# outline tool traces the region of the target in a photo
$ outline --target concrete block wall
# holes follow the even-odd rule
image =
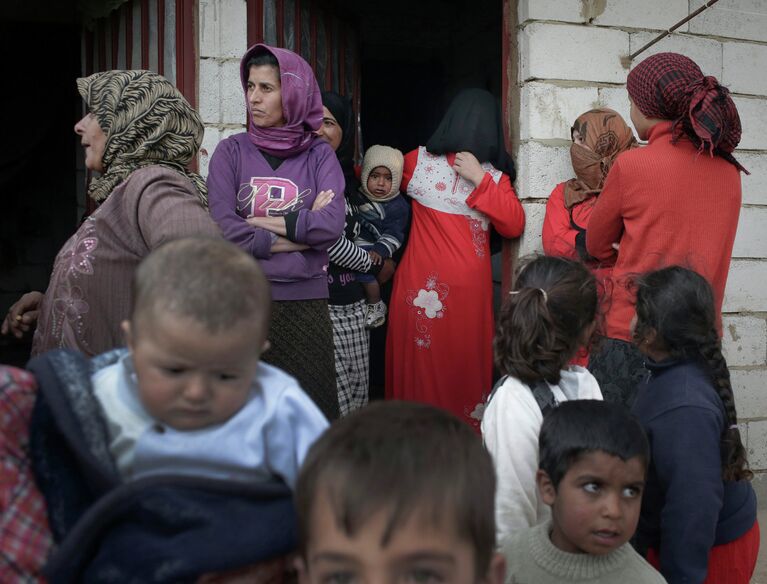
[[[244,94],[241,88],[239,69],[240,59],[247,48],[247,20],[245,0],[199,0],[199,49],[200,53],[199,74],[199,109],[205,128],[200,157],[200,171],[203,176],[207,176],[209,160],[220,141],[245,129],[246,111]]]
[[[569,129],[577,114],[599,104],[615,109],[628,120],[629,104],[625,88],[626,70],[620,65],[620,57],[634,51],[702,5],[705,0],[603,0],[517,0],[519,67],[519,135],[514,137],[519,172],[516,187],[529,216],[520,251],[523,255],[541,250],[540,233],[547,197],[556,184],[573,176],[569,156]],[[668,51],[684,53],[699,63],[705,74],[714,75],[731,90],[741,117],[744,133],[736,156],[752,174],[743,176],[743,203],[724,304],[724,350],[730,366],[743,435],[747,444],[761,506],[767,508],[767,229],[767,134],[763,130],[767,112],[767,0],[723,0],[635,59],[634,65],[653,53]]]

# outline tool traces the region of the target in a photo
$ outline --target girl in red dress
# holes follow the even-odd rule
[[[485,398],[492,385],[492,356],[493,320],[489,228],[491,224],[505,238],[519,237],[524,227],[524,211],[512,187],[515,172],[513,163],[505,150],[499,105],[488,91],[473,89],[463,91],[454,100],[438,128],[425,147],[420,147],[405,156],[402,187],[412,199],[412,223],[408,243],[394,280],[386,353],[386,395],[388,399],[402,399],[428,403],[451,411],[478,429]]]

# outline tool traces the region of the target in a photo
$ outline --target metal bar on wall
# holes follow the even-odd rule
[[[330,14],[326,11],[324,14],[325,26],[326,52],[326,63],[324,85],[324,90],[333,90],[332,76],[334,64],[333,53],[332,49],[334,40],[333,29],[333,20]]]
[[[264,36],[264,23],[263,10],[264,12],[263,0],[247,0],[246,11],[247,9],[247,43],[249,47],[255,44],[263,42]]]
[[[195,28],[197,1],[193,0],[167,0],[176,2],[176,86],[194,108],[197,104],[197,82],[196,78],[197,66],[197,52]]]
[[[111,62],[110,69],[114,69],[118,68],[118,61],[120,30],[119,14],[117,11],[113,11],[109,18],[109,22],[111,34]]]
[[[126,4],[121,8],[123,11],[125,19],[125,25],[124,29],[125,33],[125,53],[126,69],[132,69],[133,28],[132,9],[132,2]]]
[[[281,47],[285,47],[284,22],[284,4],[283,0],[276,0],[275,6],[276,12],[276,34],[277,46]]]
[[[157,12],[158,34],[158,45],[157,49],[158,53],[158,68],[157,73],[164,76],[164,64],[165,42],[165,0],[157,0]],[[173,0],[167,0],[172,2]]]
[[[149,69],[149,55],[150,51],[149,44],[149,0],[141,0],[141,69]]]

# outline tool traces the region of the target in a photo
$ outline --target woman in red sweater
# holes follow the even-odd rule
[[[726,89],[713,77],[704,75],[696,64],[685,56],[673,53],[661,53],[648,58],[634,68],[628,76],[627,88],[631,102],[631,118],[640,139],[649,141],[647,147],[628,151],[618,157],[610,172],[592,213],[586,237],[586,247],[589,254],[601,261],[614,261],[612,294],[605,304],[606,320],[605,341],[591,357],[590,369],[600,383],[605,399],[633,404],[638,382],[645,374],[642,355],[630,342],[630,325],[634,312],[633,281],[636,275],[673,264],[685,265],[703,275],[713,285],[719,322],[725,286],[741,203],[740,166],[731,154],[740,140],[741,128],[737,110]]]
[[[609,171],[619,154],[638,145],[632,131],[618,113],[608,107],[588,111],[577,118],[571,130],[572,143],[570,154],[575,177],[556,186],[550,195],[547,204],[542,233],[542,244],[546,255],[559,256],[582,260],[591,268],[597,280],[600,297],[609,292],[612,261],[601,262],[590,256],[585,248],[585,237],[590,217]],[[588,353],[585,348],[576,358],[575,364],[586,366],[588,362]]]

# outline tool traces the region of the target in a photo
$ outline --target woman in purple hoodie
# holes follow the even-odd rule
[[[208,180],[210,212],[226,238],[252,254],[259,262],[271,283],[273,304],[269,338],[270,348],[262,355],[265,361],[281,368],[295,377],[329,419],[338,417],[332,330],[328,310],[327,249],[338,240],[344,226],[344,176],[333,149],[314,133],[322,125],[323,109],[319,87],[310,66],[299,56],[288,50],[257,43],[244,54],[240,69],[250,123],[247,132],[235,135],[219,143],[211,159]]]

